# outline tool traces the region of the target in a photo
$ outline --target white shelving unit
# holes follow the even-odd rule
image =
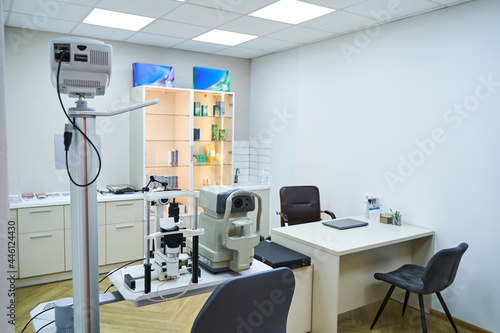
[[[148,180],[146,175],[171,176],[177,177],[177,188],[182,190],[195,191],[206,185],[232,185],[232,149],[234,121],[234,110],[235,94],[191,89],[153,87],[149,86],[139,86],[131,89],[130,96],[130,103],[137,103],[157,98],[161,101],[156,105],[130,112],[130,183],[137,188],[144,187]],[[207,146],[212,146],[218,161],[214,161],[207,157],[207,163],[193,161],[193,155],[206,156]],[[208,109],[208,116],[194,116],[194,102],[199,102],[201,106],[206,105]],[[226,115],[217,117],[212,113],[217,102],[224,102]],[[171,150],[178,150],[178,157],[177,164],[171,164]],[[186,207],[186,214],[190,215],[192,203],[181,201]],[[217,125],[217,131],[215,141],[212,135],[212,125]],[[199,129],[199,140],[194,139],[194,129]],[[220,130],[225,130],[225,138],[220,141]]]

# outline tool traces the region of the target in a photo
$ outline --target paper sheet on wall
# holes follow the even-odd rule
[[[376,197],[371,197],[373,198],[368,198],[368,217],[371,221],[372,220],[380,221],[380,211],[381,213],[380,204],[380,199]]]

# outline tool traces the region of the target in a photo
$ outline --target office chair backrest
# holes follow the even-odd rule
[[[288,225],[292,225],[310,222],[320,221],[321,219],[320,199],[319,190],[316,186],[285,186],[280,189],[280,193],[281,213],[287,215],[288,219]],[[285,226],[285,222],[281,216],[281,227]]]
[[[280,268],[258,273],[237,277],[226,281],[219,285],[210,296],[199,313],[193,324],[191,333],[247,332],[258,333],[285,333],[288,313],[295,286],[295,280],[292,271],[288,268]]]
[[[424,271],[422,279],[424,284],[424,288],[427,294],[438,292],[442,291],[453,283],[458,269],[461,258],[468,247],[468,243],[461,243],[456,248],[444,249],[436,253],[429,261]]]

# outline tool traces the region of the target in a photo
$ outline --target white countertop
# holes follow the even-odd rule
[[[43,199],[23,200],[20,195],[9,195],[9,199],[10,209],[14,209],[36,207],[46,206],[63,205],[70,205],[70,199],[69,192],[58,192],[56,193],[46,193],[51,196]],[[143,194],[139,192],[131,194],[118,194],[104,193],[106,194],[97,193],[97,201],[100,202],[115,201],[119,201],[134,200],[143,199]]]
[[[343,230],[338,230],[334,228],[323,225],[322,222],[316,222],[271,229],[272,238],[276,235],[285,238],[310,246],[314,246],[318,249],[331,254],[339,256],[388,245],[433,235],[434,233],[432,230],[404,224],[399,226],[388,224],[384,224],[377,221],[371,221],[363,217],[358,216],[350,218],[362,221],[369,222],[368,226],[366,226]]]
[[[23,200],[21,195],[9,195],[9,199],[10,209],[14,209],[36,207],[63,205],[70,205],[70,197],[69,192],[53,192],[47,193],[48,197],[41,199]],[[117,201],[136,200],[144,198],[143,194],[139,192],[132,194],[114,194],[97,192],[97,201],[100,202]],[[256,190],[269,190],[270,186],[256,183],[245,183],[237,184],[239,183],[232,185],[233,187],[251,191]]]

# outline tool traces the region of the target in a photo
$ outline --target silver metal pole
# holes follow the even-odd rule
[[[72,183],[70,189],[71,196],[72,260],[74,318],[75,332],[98,333],[99,329],[98,246],[97,205],[97,188],[95,182],[89,186],[79,187]],[[76,183],[84,185],[93,180],[96,174],[96,153],[79,131],[73,129],[73,137],[69,157],[69,165],[71,174]],[[84,118],[75,118],[75,124],[95,143],[95,117],[88,117]],[[76,110],[86,109],[86,101],[78,101]]]

